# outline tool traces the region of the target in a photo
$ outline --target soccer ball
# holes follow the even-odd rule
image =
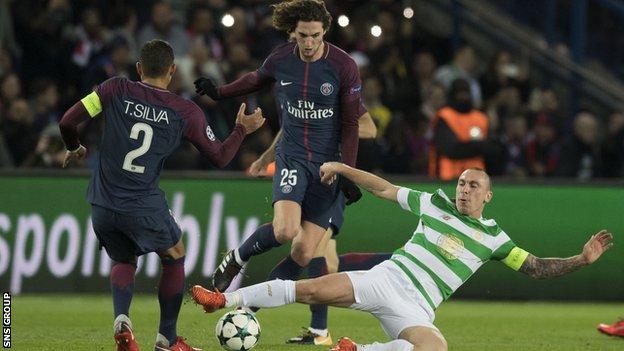
[[[260,337],[261,331],[259,323],[252,313],[243,309],[238,309],[229,312],[222,316],[218,321],[216,325],[215,332],[217,338],[220,344],[225,350],[232,351],[246,351],[252,349],[257,343]]]

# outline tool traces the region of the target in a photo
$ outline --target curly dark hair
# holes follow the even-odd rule
[[[321,0],[289,0],[273,5],[274,9],[273,18],[272,16],[273,25],[277,30],[284,31],[289,34],[294,31],[299,21],[310,22],[317,21],[323,23],[323,28],[326,32],[329,29],[332,19],[331,15],[326,8],[324,2]]]

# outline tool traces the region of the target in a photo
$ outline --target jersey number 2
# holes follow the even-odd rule
[[[145,154],[150,148],[153,136],[153,130],[151,126],[145,123],[135,123],[131,129],[130,138],[138,141],[140,131],[144,133],[144,137],[141,145],[139,148],[132,150],[126,154],[122,168],[127,171],[143,174],[146,167],[133,164],[133,160]]]

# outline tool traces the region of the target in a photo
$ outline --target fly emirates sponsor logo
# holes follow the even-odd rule
[[[286,101],[287,105],[287,109],[288,113],[297,118],[306,119],[320,119],[331,118],[334,114],[333,108],[327,108],[315,109],[315,103],[311,101],[301,100],[297,100],[296,105],[292,105],[290,101]]]

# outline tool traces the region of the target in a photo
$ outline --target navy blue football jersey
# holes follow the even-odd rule
[[[160,176],[165,160],[179,145],[182,139],[189,140],[203,153],[212,159],[218,158],[223,149],[222,144],[215,136],[205,118],[203,111],[193,102],[168,91],[140,82],[135,82],[122,78],[111,78],[95,88],[94,92],[82,100],[92,117],[102,113],[105,125],[96,165],[87,192],[87,200],[91,203],[123,214],[146,215],[154,213],[168,207],[164,193],[158,186]],[[244,127],[237,125],[232,134],[237,137],[236,150],[245,135]]]

